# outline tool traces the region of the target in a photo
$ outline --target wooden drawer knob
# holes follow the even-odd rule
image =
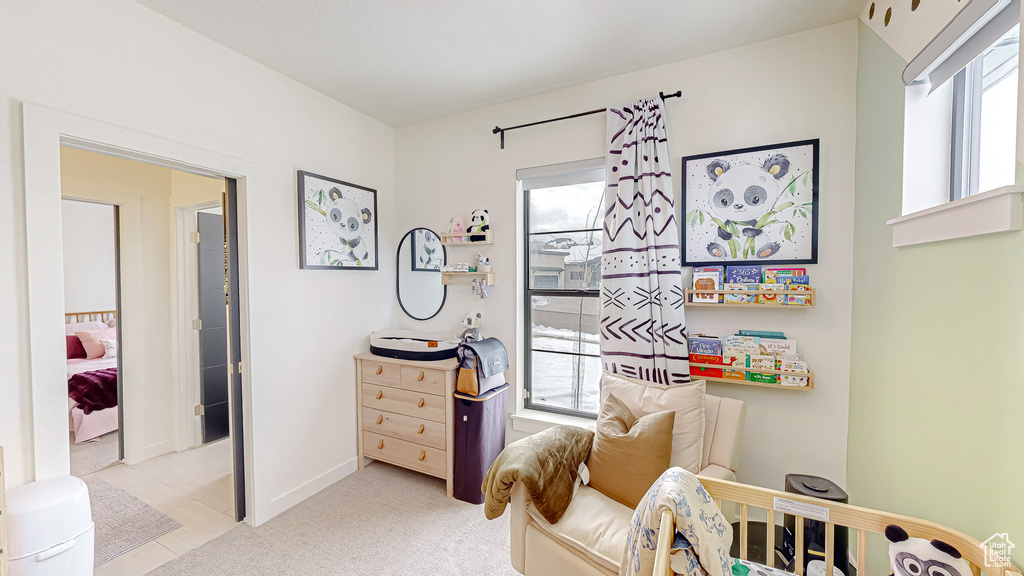
[[[417,406],[420,408],[424,407],[425,403],[425,402],[424,398],[420,398]]]
[[[377,425],[381,425],[383,421],[383,417],[382,415],[378,415],[377,422],[376,420]]]
[[[376,395],[376,399],[378,400],[382,399],[383,393],[382,389],[381,391],[380,389]]]
[[[422,424],[418,427],[417,434],[423,434],[425,430],[425,426]]]
[[[383,370],[383,368],[382,366],[378,366],[376,373],[377,375],[381,375]]]
[[[383,449],[384,447],[384,440],[379,440],[378,447],[378,449]]]
[[[423,381],[425,377],[425,373],[421,371],[417,379],[419,381]]]
[[[420,462],[421,461],[425,460],[426,455],[425,451],[421,451],[419,458]]]

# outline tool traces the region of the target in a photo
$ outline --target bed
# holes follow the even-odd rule
[[[721,508],[723,502],[737,503],[740,513],[739,548],[742,560],[746,560],[750,543],[748,537],[748,516],[753,509],[765,510],[768,525],[773,526],[776,519],[776,504],[782,501],[808,506],[807,511],[820,514],[827,509],[826,535],[825,574],[831,574],[835,561],[832,552],[836,526],[848,527],[852,538],[856,537],[856,566],[867,566],[867,533],[885,533],[886,526],[893,524],[903,527],[911,537],[940,540],[954,546],[968,563],[974,576],[984,573],[988,576],[1021,576],[1015,566],[986,565],[988,549],[979,541],[956,530],[928,521],[886,512],[818,499],[720,479],[701,477],[700,481]],[[669,566],[671,542],[674,532],[674,513],[666,509],[662,514],[653,576],[669,576],[673,574]],[[804,517],[797,515],[795,525],[796,575],[803,576],[803,559]],[[774,530],[767,530],[766,550],[773,550],[776,544]],[[768,554],[768,566],[774,567],[774,554]]]
[[[119,417],[115,399],[102,405],[100,409],[82,405],[70,396],[73,385],[79,391],[100,381],[116,386],[117,357],[100,357],[92,359],[82,358],[67,358],[67,379],[69,388],[68,407],[68,417],[69,431],[74,432],[76,445],[91,441],[118,429]],[[65,313],[66,335],[73,336],[76,332],[102,329],[116,326],[116,311],[92,311],[92,312]],[[115,382],[111,383],[111,374]],[[77,392],[76,396],[81,397]]]

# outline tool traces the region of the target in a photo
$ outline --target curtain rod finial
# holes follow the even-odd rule
[[[492,134],[498,134],[503,131],[502,130],[499,126],[494,126],[496,127],[492,130]]]

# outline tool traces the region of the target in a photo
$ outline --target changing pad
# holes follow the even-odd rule
[[[460,341],[454,334],[446,333],[402,330],[372,332],[370,336],[370,352],[376,355],[391,358],[418,361],[432,361],[455,358]]]

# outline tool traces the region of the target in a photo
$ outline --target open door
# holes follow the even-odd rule
[[[238,230],[237,183],[235,179],[226,178],[223,216],[225,239],[223,246],[226,268],[224,291],[227,295],[228,311],[227,315],[228,329],[228,371],[230,430],[233,458],[233,472],[236,521],[241,522],[245,517],[245,497],[243,403],[241,371],[248,368],[241,365],[240,298],[238,246]]]
[[[228,334],[227,321],[228,315],[225,294],[226,271],[224,217],[220,214],[197,212],[199,237],[198,248],[198,286],[200,389],[202,443],[206,444],[226,437],[229,433],[228,370]]]

